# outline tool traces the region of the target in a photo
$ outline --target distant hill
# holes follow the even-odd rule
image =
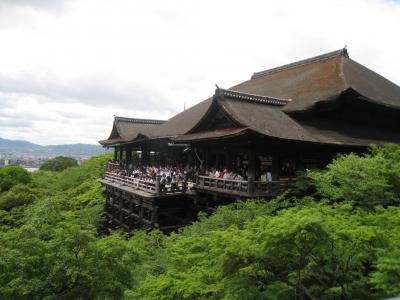
[[[27,141],[21,140],[11,140],[0,138],[0,151],[6,150],[5,151],[13,150],[17,150],[24,149],[26,150],[31,149],[41,149],[44,147]]]
[[[50,145],[44,146],[32,143],[27,141],[21,140],[12,140],[0,138],[0,153],[5,154],[24,155],[45,156],[55,156],[59,155],[77,157],[87,157],[95,155],[102,154],[108,152],[106,149],[99,145],[85,144],[78,143],[78,144]]]

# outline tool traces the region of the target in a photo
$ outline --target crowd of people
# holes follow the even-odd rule
[[[174,166],[138,166],[126,165],[122,163],[111,161],[107,166],[106,171],[113,174],[134,178],[149,182],[155,182],[158,175],[160,178],[160,184],[172,184],[180,182],[191,181],[193,178],[193,171],[190,167]]]
[[[248,178],[248,172],[244,169],[240,170],[237,172],[228,171],[227,169],[219,170],[215,168],[210,168],[212,169],[206,170],[205,175],[210,177],[217,178],[232,180],[247,180]],[[271,182],[272,180],[272,173],[270,169],[266,169],[261,172],[262,173],[257,172],[256,175],[257,180],[260,180],[266,182]]]
[[[158,175],[159,176],[161,184],[172,184],[180,182],[192,182],[196,181],[196,177],[200,171],[191,167],[175,166],[137,166],[127,165],[122,162],[112,161],[107,166],[106,171],[113,174],[135,178],[149,182],[155,182]],[[226,169],[219,170],[215,168],[209,168],[199,173],[201,174],[211,177],[232,180],[248,180],[248,172],[244,169],[237,172],[233,172]],[[261,172],[257,172],[256,176],[258,181],[259,180],[267,182],[272,182],[272,174],[270,169],[266,169]]]
[[[206,170],[205,175],[210,177],[217,178],[235,180],[246,180],[244,179],[248,177],[247,176],[246,172],[241,172],[241,174],[228,171],[227,169],[219,170],[216,169],[216,168],[212,168],[208,170]]]

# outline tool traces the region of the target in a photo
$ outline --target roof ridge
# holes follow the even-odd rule
[[[283,106],[287,104],[287,103],[291,101],[291,99],[285,99],[259,95],[242,92],[235,91],[231,90],[228,90],[217,87],[215,91],[215,95],[229,98],[243,100],[260,103],[272,105]]]
[[[304,65],[309,64],[320,61],[342,56],[348,58],[349,58],[348,52],[346,46],[345,48],[327,53],[309,58],[288,64],[277,67],[270,69],[258,72],[254,72],[251,78],[251,79],[255,79],[263,76],[268,75],[289,69]]]
[[[165,120],[148,119],[132,118],[116,116],[114,116],[114,120],[117,121],[127,122],[131,123],[142,124],[162,124],[166,122]]]

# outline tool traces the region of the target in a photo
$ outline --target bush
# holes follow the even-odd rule
[[[75,167],[79,165],[76,159],[69,157],[59,156],[55,158],[47,161],[40,167],[40,170],[53,171],[59,172],[71,167]]]

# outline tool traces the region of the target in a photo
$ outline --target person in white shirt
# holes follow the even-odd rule
[[[270,169],[267,169],[266,176],[266,181],[268,182],[272,182],[272,173]]]

